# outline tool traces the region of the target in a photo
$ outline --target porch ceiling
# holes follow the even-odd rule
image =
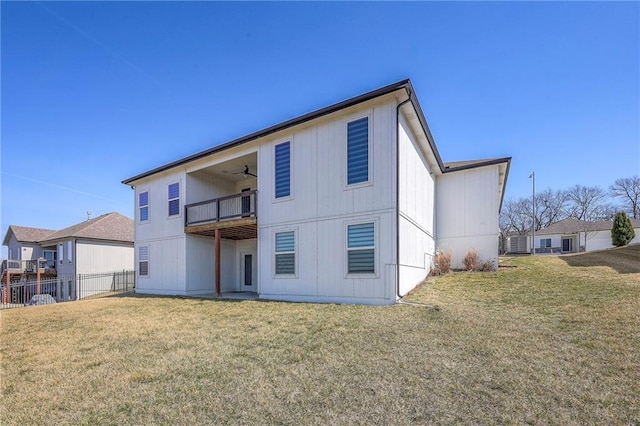
[[[218,164],[199,170],[194,173],[206,173],[219,179],[235,182],[237,182],[249,179],[256,179],[252,176],[242,174],[246,165],[249,169],[249,172],[255,175],[258,175],[257,164],[257,153],[253,153],[228,160]]]

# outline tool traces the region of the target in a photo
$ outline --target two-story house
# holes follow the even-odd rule
[[[281,300],[348,303],[393,304],[428,276],[436,249],[452,251],[454,266],[459,265],[468,250],[474,249],[482,260],[498,262],[498,218],[511,158],[443,163],[409,79],[405,80],[304,115],[123,180],[135,190],[135,251],[137,270],[136,292],[179,295],[207,295],[231,292],[253,292],[261,298]]]
[[[89,220],[81,222],[61,230],[52,230],[12,225],[9,226],[2,244],[8,247],[8,259],[2,262],[2,281],[8,283],[12,278],[6,279],[7,274],[15,279],[25,278],[39,271],[49,276],[70,277],[79,274],[89,274],[134,269],[133,239],[134,229],[133,220],[116,212],[112,212]]]

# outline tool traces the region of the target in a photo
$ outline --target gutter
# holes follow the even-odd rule
[[[399,141],[400,135],[399,120],[400,110],[403,105],[412,101],[413,92],[410,87],[406,87],[408,98],[397,105],[396,110],[396,197],[395,204],[396,210],[395,214],[396,222],[396,259],[397,263],[396,274],[396,300],[401,299],[400,292],[400,236],[399,234],[400,228],[399,221],[400,223],[399,204],[400,196],[399,192],[400,188],[399,177],[399,169],[400,163],[399,154],[400,156]],[[439,156],[436,151],[436,155],[439,160]]]

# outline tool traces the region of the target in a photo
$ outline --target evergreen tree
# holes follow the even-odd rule
[[[611,231],[612,240],[612,244],[617,247],[626,246],[635,236],[635,232],[632,224],[628,216],[624,212],[620,212],[616,214],[613,224],[613,227]]]

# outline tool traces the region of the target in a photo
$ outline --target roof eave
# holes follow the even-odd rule
[[[407,90],[412,97],[413,89],[409,79],[405,79],[400,81],[366,93],[292,119],[258,131],[231,141],[150,170],[122,181],[123,184],[129,185],[138,180],[170,169],[207,156],[271,134],[309,121],[381,96],[403,89]],[[421,118],[426,123],[416,99],[415,101]],[[435,151],[436,156],[439,160],[439,154]],[[433,148],[435,147],[430,139]]]

